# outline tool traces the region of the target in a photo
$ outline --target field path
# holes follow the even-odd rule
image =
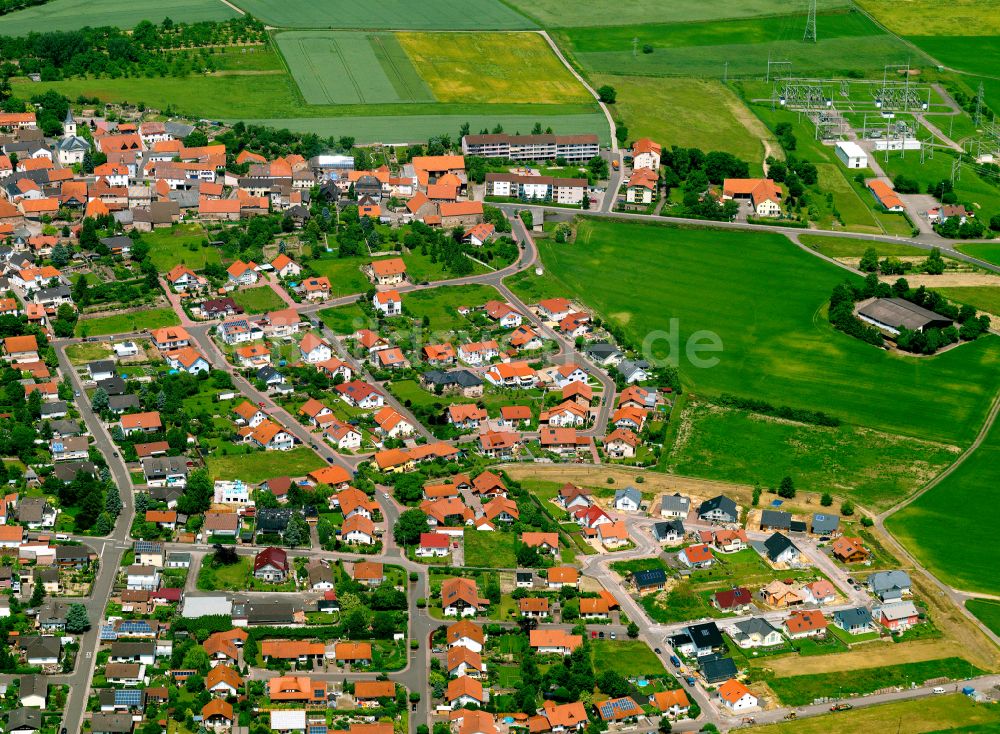
[[[246,15],[245,11],[228,0],[220,0],[223,4],[229,7],[242,16]]]

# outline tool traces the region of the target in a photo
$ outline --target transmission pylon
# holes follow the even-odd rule
[[[816,12],[817,10],[817,0],[809,0],[809,6],[807,19],[803,39],[804,42],[817,42]]]
[[[981,80],[977,92],[974,119],[974,124],[977,129],[980,125],[982,116],[982,109],[984,97],[984,86]]]

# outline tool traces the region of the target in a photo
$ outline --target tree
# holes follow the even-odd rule
[[[781,480],[778,491],[778,495],[783,498],[794,498],[796,494],[796,489],[793,481],[791,477],[787,475]]]
[[[841,506],[841,514],[845,516],[852,516],[854,513],[854,507],[853,503],[849,501],[845,501]]]
[[[633,639],[637,638],[639,634],[639,627],[634,621],[630,621],[627,627],[627,636]]]
[[[69,605],[66,616],[66,631],[72,634],[79,634],[87,631],[90,627],[89,615],[85,606],[79,603],[74,603]]]
[[[935,247],[931,251],[927,258],[924,262],[922,268],[926,273],[934,275],[939,275],[943,273],[945,268],[945,264],[939,248]]]
[[[402,513],[393,528],[393,538],[398,545],[413,545],[417,543],[422,533],[427,533],[429,529],[425,513],[418,509],[409,509]]]
[[[107,491],[105,503],[105,510],[114,517],[118,516],[123,508],[123,505],[118,487],[113,484]]]
[[[989,221],[989,229],[995,232],[1000,232],[1000,213],[991,217]]]
[[[599,87],[597,91],[600,101],[609,104],[614,104],[616,101],[617,93],[614,87],[610,85],[604,85]]]
[[[600,690],[607,695],[614,698],[624,696],[628,694],[630,687],[628,681],[619,672],[612,670],[607,670],[599,675],[597,679],[597,685]]]
[[[832,506],[833,502],[833,498],[831,494],[827,492],[822,495],[820,502],[822,506],[827,507]]]
[[[196,469],[189,474],[184,492],[178,500],[177,510],[183,514],[189,515],[200,515],[209,509],[214,495],[214,486],[206,469]]]
[[[309,536],[310,532],[309,527],[302,513],[296,512],[289,519],[284,535],[284,540],[287,545],[294,547],[309,543]]]
[[[873,248],[867,248],[864,253],[859,263],[859,269],[865,272],[871,273],[878,271],[878,256],[877,251]]]

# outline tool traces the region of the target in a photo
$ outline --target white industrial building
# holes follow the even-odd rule
[[[860,169],[868,167],[868,160],[866,152],[857,144],[851,141],[841,141],[836,143],[836,153],[839,159],[849,168]]]

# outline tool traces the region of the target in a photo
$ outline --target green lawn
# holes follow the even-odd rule
[[[231,453],[223,456],[217,451],[206,457],[206,466],[213,479],[241,479],[246,482],[256,484],[276,476],[288,476],[297,477],[324,466],[324,462],[307,446],[298,446],[290,451],[258,451],[247,453]]]
[[[234,10],[219,0],[166,0],[153,6],[126,2],[122,0],[95,0],[91,3],[80,0],[54,0],[41,6],[30,7],[4,16],[0,26],[4,35],[19,36],[32,32],[77,30],[84,24],[94,27],[109,25],[129,29],[145,19],[158,24],[167,16],[178,22],[193,23],[201,21],[229,19],[238,16]]]
[[[347,258],[326,257],[310,261],[309,265],[321,275],[330,279],[333,297],[341,297],[352,294],[365,292],[370,286],[370,282],[361,269],[366,264],[370,262],[370,258]]]
[[[768,683],[785,705],[800,706],[812,703],[814,699],[829,696],[862,695],[879,689],[896,686],[908,687],[911,682],[921,684],[926,680],[943,677],[959,680],[983,673],[962,658],[951,657],[943,659],[856,670],[852,670],[849,676],[839,672],[768,679]]]
[[[251,570],[252,558],[244,556],[237,563],[226,566],[217,566],[210,557],[205,560],[199,570],[197,581],[197,589],[205,591],[225,590],[232,591],[241,591],[246,589],[249,575]]]
[[[596,639],[589,642],[591,658],[595,671],[614,670],[627,678],[664,675],[666,671],[662,663],[645,642],[630,640],[622,640]]]
[[[984,599],[970,599],[965,602],[965,607],[977,617],[990,629],[996,634],[1000,635],[1000,602]]]
[[[970,521],[970,518],[988,518],[993,516],[1000,496],[1000,421],[994,425],[981,446],[946,479],[902,510],[886,519],[887,527],[930,571],[947,583],[958,588],[1000,595],[1000,576],[995,572],[1000,566],[1000,548],[992,540],[992,524],[988,521]]]
[[[921,164],[919,151],[908,151],[904,156],[890,155],[888,161],[880,154],[878,161],[888,175],[894,177],[899,174],[903,174],[917,181],[923,191],[930,184],[951,178],[951,169],[954,158],[947,154],[938,154],[932,159],[926,158]],[[980,177],[969,166],[963,166],[960,179],[955,181],[955,191],[960,201],[969,205],[976,211],[977,217],[987,223],[992,216],[1000,213],[1000,188]]]
[[[264,285],[231,292],[230,295],[236,303],[248,314],[260,314],[270,311],[279,310],[287,307],[286,303],[269,285]]]
[[[517,564],[515,554],[515,548],[518,536],[514,533],[508,532],[495,532],[467,529],[464,534],[465,565],[469,567],[510,568],[515,568]]]
[[[437,0],[433,5],[402,0],[386,0],[374,5],[363,5],[345,0],[330,0],[321,4],[303,0],[238,0],[239,7],[266,23],[280,27],[316,28],[445,30],[496,29],[524,29],[533,27],[533,23],[499,0]]]
[[[372,328],[374,324],[372,319],[364,312],[357,303],[348,305],[325,309],[318,312],[320,319],[325,326],[339,335],[351,334],[361,328]]]
[[[969,287],[957,287],[935,288],[940,294],[956,302],[973,306],[978,309],[996,315],[1000,315],[1000,287],[990,286],[971,286]]]
[[[837,258],[860,258],[868,248],[875,248],[880,258],[891,256],[913,257],[918,256],[926,257],[927,250],[900,243],[888,242],[822,235],[802,234],[798,239],[804,244],[830,257]]]
[[[746,109],[738,98],[719,81],[685,78],[661,78],[657,77],[594,75],[594,85],[610,84],[617,90],[617,98],[613,114],[628,127],[630,139],[648,137],[660,143],[665,149],[673,146],[696,147],[706,151],[718,150],[729,152],[750,163],[751,171],[759,176],[764,155],[760,137],[771,137],[766,128]],[[672,109],[671,115],[662,114],[666,108]]]
[[[76,365],[85,364],[92,361],[106,359],[113,354],[113,350],[103,344],[93,343],[80,343],[66,346],[66,353],[71,362]]]
[[[680,436],[670,451],[666,464],[668,471],[683,475],[776,487],[784,476],[792,476],[798,489],[820,492],[830,491],[847,496],[873,509],[883,509],[913,492],[957,457],[958,449],[917,439],[847,425],[831,428],[776,420],[764,416],[689,401],[682,414]]]
[[[956,246],[957,250],[963,253],[982,260],[992,263],[996,265],[1000,265],[1000,244],[996,243],[965,243]]]
[[[200,270],[209,264],[221,262],[219,251],[216,247],[202,247],[200,243],[207,238],[207,234],[200,224],[181,223],[168,228],[157,229],[142,235],[142,240],[148,243],[150,247],[149,257],[160,273],[167,273],[177,264],[184,264],[193,269]]]
[[[967,443],[979,429],[991,398],[1000,383],[1000,342],[991,336],[926,360],[899,356],[872,347],[832,329],[823,312],[833,286],[845,278],[845,272],[800,250],[781,235],[673,227],[581,218],[575,243],[571,247],[544,240],[538,243],[550,283],[536,290],[580,298],[606,319],[621,326],[636,345],[648,340],[657,358],[669,356],[671,319],[675,321],[681,375],[689,390],[706,393],[732,393],[787,405],[825,411],[850,423],[948,443]],[[696,368],[684,346],[695,331],[714,333],[722,342],[722,352],[699,355],[718,360],[714,367]],[[637,297],[649,291],[650,284],[658,284],[657,298]],[[621,268],[627,262],[643,266]]]
[[[431,262],[429,256],[421,255],[419,251],[409,252],[402,256],[407,269],[407,274],[410,281],[415,282],[446,280],[456,277],[446,269],[443,261]],[[471,274],[480,274],[488,272],[483,266],[473,262],[473,269]]]
[[[158,308],[94,318],[81,318],[77,323],[75,332],[77,336],[92,336],[125,333],[142,330],[159,328],[178,325],[180,321],[174,311],[170,308]]]

